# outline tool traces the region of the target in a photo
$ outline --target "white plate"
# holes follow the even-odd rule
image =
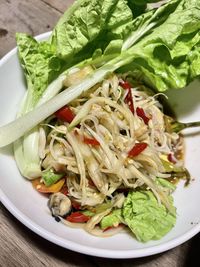
[[[195,179],[189,187],[184,188],[183,183],[179,184],[174,196],[178,213],[178,217],[176,225],[165,237],[158,241],[152,241],[144,244],[136,241],[131,235],[124,233],[108,238],[100,238],[92,236],[80,229],[73,229],[56,222],[50,215],[47,205],[47,198],[41,195],[33,189],[31,183],[23,178],[19,173],[12,152],[12,147],[10,146],[0,150],[0,170],[1,182],[0,199],[7,209],[18,219],[25,225],[39,235],[52,242],[68,249],[86,254],[111,258],[129,258],[140,257],[155,254],[169,249],[181,244],[192,237],[200,231],[200,211],[199,207],[200,199],[200,166],[199,162],[200,156],[200,130],[189,130],[185,138],[186,148],[186,165],[192,175]],[[0,92],[0,105],[1,109],[0,116],[0,126],[14,119],[18,106],[25,91],[25,83],[18,59],[16,49],[14,49],[3,58],[0,62],[0,79],[1,83]],[[191,84],[189,88],[168,93],[179,118],[185,121],[189,121],[200,120],[200,83],[196,81]],[[38,36],[38,40],[44,40],[49,36],[49,32]]]

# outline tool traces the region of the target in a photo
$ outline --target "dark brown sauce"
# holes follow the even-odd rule
[[[185,186],[188,186],[190,184],[191,178],[189,171],[188,171],[185,167],[183,172],[181,172],[173,173],[172,177],[171,177],[167,180],[169,181],[173,184],[176,185],[178,184],[180,180],[185,180]],[[184,165],[185,146],[185,144],[183,136],[180,134],[179,133],[179,138],[177,142],[174,146],[174,154],[177,160],[182,161]]]
[[[169,180],[172,184],[177,185],[180,180],[180,178],[174,177],[173,178],[169,178]]]

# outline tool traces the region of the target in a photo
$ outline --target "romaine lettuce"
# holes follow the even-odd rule
[[[134,75],[139,78],[158,91],[164,91],[170,89],[183,88],[190,82],[196,78],[199,74],[199,69],[197,65],[199,61],[199,56],[200,36],[199,32],[200,28],[200,3],[196,0],[183,0],[176,2],[180,2],[175,11],[171,13],[165,21],[153,29],[153,31],[144,37],[136,44],[131,49],[133,58],[132,63],[120,70],[123,71],[133,70]]]
[[[18,49],[18,53],[22,67],[23,67],[27,82],[28,90],[28,94],[27,99],[25,104],[26,108],[23,113],[29,111],[34,107],[41,97],[49,84],[56,78],[61,71],[64,64],[62,60],[57,58],[55,54],[55,47],[48,42],[38,42],[31,36],[27,34],[23,33],[17,33],[16,38]]]

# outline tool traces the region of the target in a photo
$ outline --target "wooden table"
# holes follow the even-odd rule
[[[19,267],[30,266],[38,267],[43,266],[51,266],[55,267],[60,266],[101,266],[108,267],[113,265],[116,267],[120,266],[124,267],[139,266],[149,267],[154,266],[164,267],[187,266],[200,266],[200,265],[194,262],[195,257],[200,249],[200,236],[197,236],[191,240],[167,252],[157,255],[139,259],[117,260],[99,258],[80,254],[65,249],[51,243],[38,236],[23,225],[17,220],[0,204],[0,266],[5,267],[11,267],[15,266]],[[65,10],[74,0],[55,0],[0,0],[0,58],[6,54],[11,49],[15,46],[15,32],[26,32],[35,35],[51,30],[59,18]]]

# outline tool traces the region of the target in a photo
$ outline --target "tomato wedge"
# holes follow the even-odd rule
[[[94,138],[89,138],[84,136],[83,141],[86,145],[87,144],[94,146],[98,146],[101,144]]]
[[[67,221],[75,223],[82,223],[87,222],[90,218],[90,216],[87,216],[82,213],[78,211],[76,212],[71,213],[68,217],[67,215],[66,219]]]
[[[142,118],[145,124],[148,125],[148,123],[150,119],[151,118],[147,117],[143,109],[144,108],[137,107],[136,110],[137,115],[141,118]]]
[[[48,187],[43,183],[41,183],[41,178],[38,178],[32,181],[32,183],[33,187],[38,191],[42,193],[55,193],[60,191],[63,186],[65,182],[65,178],[64,178],[60,180],[56,183]]]
[[[103,232],[105,232],[109,230],[118,228],[123,226],[122,222],[121,224],[120,222],[119,225],[115,226],[110,226],[104,229],[103,228]]]
[[[66,122],[71,123],[73,120],[75,116],[75,115],[71,109],[69,108],[71,107],[65,106],[63,107],[57,111],[55,112],[55,116],[59,119]]]
[[[148,145],[147,144],[147,143],[142,142],[140,143],[136,143],[133,148],[129,151],[128,156],[130,157],[134,157],[138,155],[144,150],[145,150]]]

